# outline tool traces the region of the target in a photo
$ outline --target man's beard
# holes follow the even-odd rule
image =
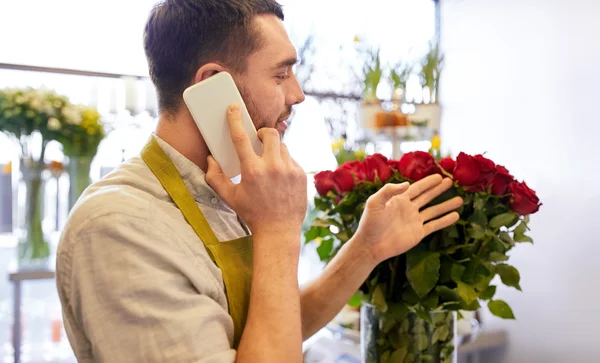
[[[286,106],[286,110],[279,116],[275,123],[269,122],[268,117],[261,112],[258,106],[254,101],[245,87],[241,86],[240,85],[239,89],[243,100],[248,110],[248,112],[257,130],[266,127],[275,127],[277,123],[288,120],[292,113],[292,106]]]

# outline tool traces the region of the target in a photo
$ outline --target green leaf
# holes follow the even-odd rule
[[[500,239],[505,242],[511,247],[515,245],[515,241],[513,240],[508,232],[504,231],[500,233]]]
[[[515,235],[517,234],[521,235],[525,233],[527,230],[527,226],[525,222],[523,221],[522,220],[519,224],[513,231]]]
[[[505,302],[501,300],[495,300],[488,303],[488,307],[491,313],[501,318],[508,319],[515,319],[515,317],[512,310],[509,305]]]
[[[403,290],[402,295],[402,300],[410,305],[414,305],[418,303],[420,300],[420,298],[409,283],[402,289]]]
[[[317,252],[319,256],[321,261],[324,261],[328,259],[333,249],[333,239],[327,238],[329,239],[323,239],[320,244],[317,248]]]
[[[471,304],[466,304],[466,302],[462,301],[460,305],[461,310],[471,311],[475,311],[477,310],[481,307],[478,300],[474,300]]]
[[[347,305],[351,306],[352,307],[359,307],[362,305],[362,301],[364,297],[364,294],[360,291],[358,291],[358,292],[354,294],[348,302]]]
[[[449,327],[447,325],[443,325],[436,328],[434,333],[432,337],[432,344],[436,344],[437,342],[442,341],[443,342],[447,340],[450,333]]]
[[[453,262],[449,258],[445,257],[441,258],[440,277],[439,282],[443,283],[447,283],[451,281],[452,281],[452,277],[451,270],[452,272]]]
[[[533,243],[533,239],[523,234],[519,234],[515,233],[514,236],[514,241],[517,242],[526,242]]]
[[[401,303],[392,303],[388,304],[388,314],[394,319],[399,322],[405,319],[408,315],[410,311],[407,305],[403,303],[399,302]]]
[[[331,207],[331,203],[329,199],[325,198],[317,197],[314,200],[315,206],[318,210],[325,211],[326,211]]]
[[[520,276],[518,270],[512,266],[505,264],[497,264],[496,267],[498,275],[500,276],[503,283],[507,286],[515,287],[517,290],[521,291],[519,284],[520,280]]]
[[[495,229],[499,228],[503,226],[508,227],[510,227],[515,224],[518,219],[518,217],[515,213],[511,212],[501,214],[494,217],[490,220],[489,225],[491,228]]]
[[[390,360],[391,352],[389,351],[385,351],[381,356],[379,362],[380,363],[390,363],[389,358]]]
[[[483,239],[485,236],[484,232],[478,230],[474,228],[469,228],[467,231],[468,236],[473,239],[478,240]],[[475,224],[474,226],[476,226]]]
[[[446,286],[436,286],[436,291],[441,298],[446,301],[460,301],[460,297],[457,291]]]
[[[452,265],[451,276],[453,281],[456,282],[460,282],[463,275],[466,269],[466,267],[462,265],[458,264],[454,264]]]
[[[330,230],[327,228],[325,228],[317,226],[313,226],[306,232],[305,233],[305,238],[306,242],[309,242],[316,239],[320,237],[325,237],[331,234]]]
[[[419,318],[426,322],[431,323],[432,323],[431,318],[431,317],[428,312],[423,307],[419,306],[418,305],[415,309],[415,312]],[[423,328],[422,326],[418,326],[414,328],[413,329],[413,333],[419,329],[415,330],[415,328]]]
[[[492,299],[496,292],[496,286],[492,285],[490,286],[489,286],[480,294],[480,298],[483,300],[488,300]]]
[[[458,295],[468,304],[470,304],[478,298],[478,294],[474,287],[465,283],[461,282],[457,282],[457,287]]]
[[[479,291],[481,291],[485,290],[493,279],[495,275],[495,269],[494,272],[485,274],[477,275],[476,280],[476,281],[473,285],[473,287]]]
[[[393,349],[398,349],[403,345],[402,342],[399,330],[399,326],[397,325],[396,324],[395,328],[390,331],[388,335],[388,340]]]
[[[428,348],[429,344],[428,336],[424,333],[422,333],[415,336],[415,344],[419,352],[420,351],[424,351]]]
[[[480,210],[476,210],[473,214],[469,219],[469,223],[470,222],[472,227],[478,231],[483,232],[485,229],[485,227],[488,223],[487,218],[484,212]]]
[[[487,200],[479,195],[476,195],[474,203],[474,207],[475,211],[483,211],[485,207],[486,201]]]
[[[501,253],[494,251],[490,253],[488,260],[492,262],[498,262],[507,261],[509,257]]]
[[[440,261],[440,257],[439,253],[429,251],[422,249],[411,249],[407,254],[407,270],[406,275],[408,280],[415,291],[420,297],[426,296],[435,286],[439,279]]]
[[[406,356],[408,352],[408,350],[407,346],[403,346],[405,347],[401,347],[393,352],[390,357],[388,361],[390,363],[403,363]]]
[[[422,305],[427,308],[431,310],[433,310],[437,308],[439,303],[439,296],[434,290],[422,301]]]
[[[392,328],[393,328],[396,323],[396,321],[392,319],[384,319],[383,322],[382,331],[386,334],[388,334]]]
[[[373,294],[371,299],[371,303],[380,311],[385,313],[386,312],[388,308],[382,287],[382,284],[378,284],[373,292]]]
[[[448,237],[454,239],[459,238],[459,234],[458,229],[456,225],[452,225],[444,229],[445,233],[446,232]]]

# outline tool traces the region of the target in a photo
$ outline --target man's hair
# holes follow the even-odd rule
[[[182,101],[182,93],[192,82],[199,67],[210,62],[221,64],[238,73],[246,71],[247,57],[261,47],[261,35],[252,22],[255,15],[274,14],[283,21],[284,17],[281,5],[275,0],[164,0],[156,5],[151,12],[147,21],[144,34],[144,47],[148,63],[150,76],[157,90],[159,107],[162,112],[175,113]]]

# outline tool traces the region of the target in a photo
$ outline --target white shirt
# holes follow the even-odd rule
[[[137,157],[127,162],[87,189],[74,208],[62,234],[57,257],[57,283],[67,335],[79,362],[108,362],[112,363],[155,362],[235,362],[236,352],[230,348],[233,337],[233,323],[228,311],[221,272],[209,257],[204,246],[151,171],[141,158]],[[248,231],[231,208],[226,205],[206,182],[203,171],[165,142],[154,136],[175,165],[204,215],[220,241],[228,241],[247,235]]]

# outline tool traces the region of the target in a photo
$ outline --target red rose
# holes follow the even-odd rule
[[[525,182],[519,182],[513,181],[509,186],[509,191],[513,194],[510,201],[512,210],[516,213],[523,216],[531,214],[537,212],[542,204],[540,203],[538,198],[535,192],[528,187]]]
[[[315,181],[315,186],[319,195],[324,196],[330,191],[334,189],[336,185],[332,178],[334,172],[330,171],[324,171],[315,175],[314,179]]]
[[[480,169],[480,177],[477,184],[485,189],[496,173],[496,166],[494,162],[490,160],[479,154],[474,156],[475,160],[479,163]]]
[[[513,177],[506,168],[500,165],[496,165],[496,173],[490,182],[491,186],[491,192],[495,195],[504,195],[508,190],[509,185],[514,181]]]
[[[460,185],[465,186],[470,186],[476,183],[480,176],[481,170],[479,164],[475,158],[462,152],[457,157],[453,173],[454,177]]]
[[[444,170],[450,173],[453,173],[456,163],[451,157],[448,157],[441,159],[439,163]]]
[[[343,164],[340,168],[342,169],[349,170],[355,178],[358,181],[362,181],[367,179],[367,172],[364,163],[357,160],[353,160],[355,161],[350,161]]]
[[[417,181],[427,176],[434,174],[439,173],[439,169],[435,162],[434,158],[430,153],[419,151],[404,154],[398,164],[398,169],[401,175],[414,181]]]
[[[384,156],[380,154],[375,154],[370,156],[369,156],[364,160],[364,164],[366,168],[367,180],[374,182],[376,177],[377,176],[381,182],[386,182],[392,175],[392,171],[388,163],[388,159]]]
[[[466,190],[469,192],[479,192],[487,190],[490,184],[497,173],[496,166],[493,161],[490,160],[481,155],[470,156],[462,152],[458,155],[453,175],[460,185],[471,187]]]
[[[335,184],[336,189],[340,195],[353,189],[355,184],[355,180],[351,171],[343,168],[339,168],[333,172],[332,179]]]

